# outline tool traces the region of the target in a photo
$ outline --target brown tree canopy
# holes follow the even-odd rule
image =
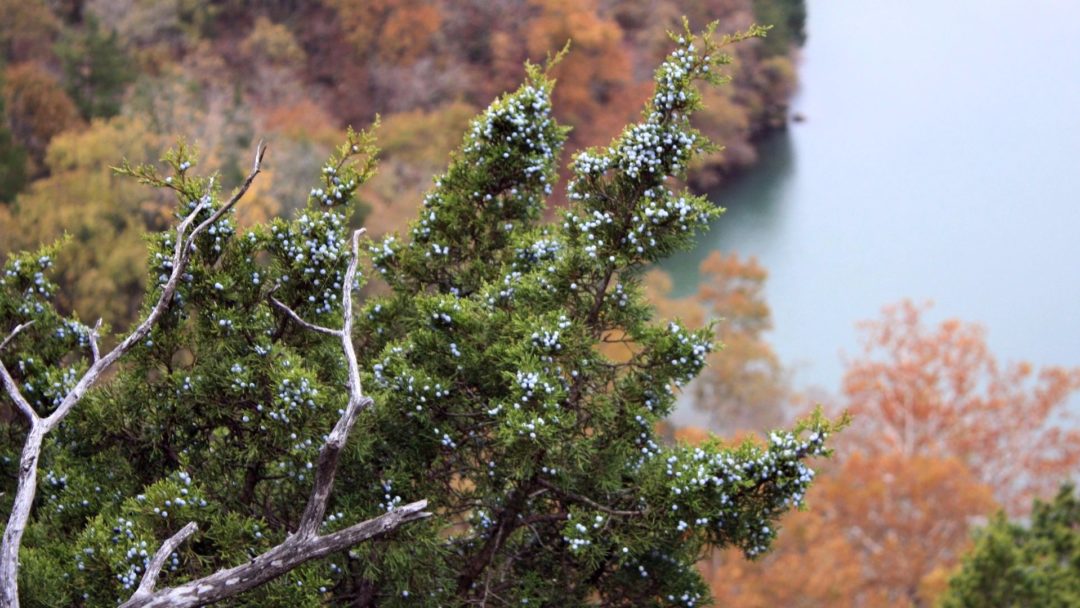
[[[3,93],[8,119],[13,136],[29,153],[32,160],[39,165],[43,159],[47,146],[55,135],[76,127],[82,123],[77,107],[65,91],[59,81],[41,64],[30,62],[11,67],[4,72]]]
[[[970,542],[971,530],[1001,506],[1022,514],[1032,494],[1047,497],[1077,470],[1080,435],[1067,427],[1069,400],[1079,387],[1080,371],[1056,367],[1036,369],[1028,363],[1000,364],[987,345],[985,332],[980,326],[952,319],[930,327],[922,320],[928,307],[905,302],[885,308],[882,318],[862,324],[864,351],[847,363],[841,405],[853,415],[853,425],[844,433],[838,463],[825,471],[808,496],[809,510],[787,516],[781,540],[771,553],[752,563],[732,553],[715,555],[705,571],[720,606],[884,607],[933,605]],[[700,440],[704,434],[683,428],[673,434],[684,440]]]
[[[1064,478],[1075,472],[1080,460],[1080,432],[1070,427],[1069,399],[1080,387],[1080,370],[1049,366],[1037,370],[1027,361],[1002,365],[989,349],[983,327],[951,318],[931,328],[922,322],[926,308],[907,301],[884,308],[882,319],[863,323],[863,353],[849,363],[842,386],[846,405],[855,417],[857,430],[848,437],[866,453],[899,452],[908,456],[938,456],[955,458],[965,463],[981,481],[993,488],[996,499],[1012,511],[1023,511],[1034,495],[1050,497]]]

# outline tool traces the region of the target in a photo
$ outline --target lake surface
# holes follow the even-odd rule
[[[807,118],[762,143],[760,164],[712,195],[728,211],[700,241],[698,249],[665,262],[680,296],[697,289],[697,265],[713,248],[757,256],[771,272],[766,291],[776,327],[769,337],[784,362],[795,370],[796,386],[817,386],[836,393],[843,371],[842,353],[858,353],[856,321],[877,317],[882,306],[906,298],[935,301],[931,322],[950,317],[979,322],[988,328],[990,347],[1002,361],[1025,359],[1038,364],[1080,365],[1080,2],[1073,0],[975,0],[883,2],[874,0],[809,0],[808,40],[800,66],[801,89],[791,108]]]

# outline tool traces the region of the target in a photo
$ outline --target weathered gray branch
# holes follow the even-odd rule
[[[425,518],[431,514],[424,512],[428,501],[420,501],[399,507],[383,515],[326,535],[303,538],[299,535],[293,535],[280,544],[241,565],[214,573],[206,577],[148,595],[135,595],[119,608],[189,608],[208,605],[229,598],[279,577],[307,562],[347,549],[372,538],[393,530],[406,523]]]
[[[147,317],[120,343],[104,356],[95,355],[93,362],[71,390],[66,394],[52,414],[44,418],[39,417],[22,395],[13,379],[0,362],[0,373],[6,390],[16,404],[30,420],[30,428],[20,459],[17,490],[0,547],[0,608],[19,608],[17,580],[19,548],[36,492],[38,460],[45,435],[59,425],[108,368],[145,338],[172,303],[178,285],[194,250],[196,239],[208,228],[223,217],[244,195],[260,171],[266,147],[261,141],[256,149],[252,170],[241,185],[228,201],[188,233],[198,214],[208,205],[208,201],[200,201],[176,228],[176,243],[172,259],[172,271],[158,298]]]
[[[101,359],[99,343],[100,335],[100,330],[103,322],[100,317],[92,329],[89,329],[88,334],[88,340],[90,344],[91,351],[94,363]]]
[[[1,343],[0,341],[0,352],[20,333],[34,323],[32,321],[28,321],[28,322],[17,325]]]
[[[0,380],[9,396],[15,403],[17,407],[27,418],[32,427],[41,422],[40,418],[32,407],[22,394],[15,381],[1,361],[0,362]]]
[[[40,418],[21,392],[16,383],[0,359],[0,380],[9,396],[15,403],[18,409],[28,418],[28,422],[33,426],[40,422]],[[16,326],[0,344],[0,352],[21,332],[33,324],[33,320]]]
[[[347,363],[349,396],[347,405],[321,448],[312,490],[296,532],[280,544],[253,558],[250,562],[175,587],[153,592],[153,586],[164,559],[184,538],[177,539],[183,531],[169,539],[157,553],[138,590],[121,608],[181,608],[208,605],[251,589],[284,574],[308,561],[350,548],[366,540],[393,530],[406,523],[428,517],[426,499],[394,509],[383,515],[326,535],[318,535],[334,484],[341,453],[360,412],[372,404],[372,400],[363,394],[358,360],[351,336],[354,318],[352,297],[359,259],[359,239],[362,229],[352,234],[352,255],[345,274],[342,290],[342,329],[336,330],[309,323],[288,307],[271,296],[270,301],[302,326],[310,330],[338,337]]]
[[[342,333],[338,330],[308,322],[291,308],[276,298],[272,296],[269,299],[272,304],[292,319],[292,320],[306,329],[318,333],[334,336],[338,336]]]
[[[147,568],[137,589],[131,599],[151,595],[154,590],[158,577],[168,558],[185,540],[197,531],[198,525],[194,522],[190,522],[180,530],[165,541],[155,554]]]
[[[363,394],[356,352],[352,342],[353,312],[353,291],[359,259],[359,236],[363,233],[362,229],[354,232],[352,236],[352,255],[344,277],[342,292],[343,324],[339,334],[342,350],[347,362],[349,398],[347,405],[321,449],[312,493],[302,516],[298,535],[313,535],[321,525],[338,466],[342,449],[360,411],[371,405],[372,401]]]

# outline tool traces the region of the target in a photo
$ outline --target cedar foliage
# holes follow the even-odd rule
[[[952,579],[940,605],[944,608],[997,608],[1031,606],[1058,608],[1080,605],[1080,500],[1073,484],[1065,484],[1051,502],[1035,501],[1030,520],[1026,525],[1007,519],[1004,513],[998,514],[987,527],[979,532],[975,548],[964,560],[963,566]]]
[[[640,120],[610,144],[574,155],[567,192],[571,203],[554,224],[540,221],[567,131],[551,117],[553,83],[545,69],[529,65],[527,82],[474,118],[460,148],[427,195],[407,240],[393,236],[370,243],[370,264],[389,285],[389,294],[362,301],[354,334],[366,389],[376,403],[357,420],[324,526],[326,532],[426,497],[435,516],[346,553],[306,565],[232,602],[236,606],[380,605],[521,605],[694,606],[706,603],[709,592],[693,564],[711,547],[733,546],[756,556],[772,543],[778,516],[800,504],[814,473],[804,461],[827,452],[824,441],[840,425],[817,415],[760,443],[661,446],[653,427],[675,407],[674,388],[696,377],[713,347],[712,329],[690,331],[676,321],[657,327],[642,296],[642,270],[689,241],[719,211],[704,198],[668,188],[697,155],[713,148],[688,122],[701,100],[695,82],[722,83],[720,68],[731,60],[721,47],[764,32],[757,27],[734,36],[675,34],[676,49],[656,71],[654,92]],[[191,520],[201,531],[177,550],[164,571],[160,588],[236,564],[281,541],[296,525],[309,488],[316,451],[346,398],[344,369],[335,340],[305,330],[268,302],[272,295],[312,322],[331,326],[340,315],[341,281],[349,257],[345,218],[375,167],[373,134],[354,131],[324,166],[304,210],[240,231],[230,213],[203,236],[172,306],[144,344],[46,440],[39,499],[22,547],[21,587],[26,606],[110,606],[130,594],[157,545]],[[45,415],[86,360],[88,327],[52,308],[54,247],[9,258],[0,281],[0,330],[33,320],[1,355],[36,408]],[[164,157],[165,167],[123,165],[121,172],[176,195],[175,215],[182,218],[205,199],[208,213],[221,204],[220,181],[195,174],[196,152],[183,144]],[[4,396],[2,513],[10,508],[11,482],[24,427]],[[175,238],[167,231],[150,238],[148,296],[155,298]],[[638,344],[628,361],[610,361],[597,347],[605,335],[618,331]]]

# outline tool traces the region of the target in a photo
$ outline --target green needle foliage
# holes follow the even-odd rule
[[[839,425],[817,416],[759,443],[661,446],[653,427],[675,407],[674,389],[698,375],[714,343],[711,329],[692,331],[675,322],[656,324],[641,292],[641,271],[683,245],[719,211],[707,199],[668,187],[709,144],[688,123],[701,101],[695,82],[719,83],[729,58],[721,47],[764,30],[717,38],[710,27],[703,35],[675,34],[676,49],[656,71],[656,91],[639,121],[608,146],[576,154],[568,187],[571,204],[553,224],[541,221],[567,131],[551,118],[552,81],[535,65],[519,90],[499,98],[473,122],[446,173],[437,179],[408,235],[368,243],[370,267],[390,285],[389,294],[361,301],[353,337],[373,407],[362,412],[350,437],[323,529],[335,530],[425,497],[434,516],[330,558],[315,561],[231,602],[238,606],[397,606],[520,605],[694,606],[707,604],[708,592],[693,564],[711,547],[737,546],[753,557],[769,548],[779,515],[799,505],[814,474],[805,461],[826,453],[825,440]],[[345,223],[358,187],[374,172],[374,137],[352,132],[327,165],[304,211],[239,233],[229,215],[203,235],[170,310],[142,346],[45,441],[38,501],[22,548],[21,591],[27,606],[113,606],[130,595],[157,546],[191,520],[201,530],[171,555],[159,589],[240,563],[280,542],[295,528],[307,499],[319,447],[347,399],[346,370],[337,338],[309,331],[269,303],[272,295],[311,323],[340,327],[342,280],[350,255]],[[0,331],[34,320],[1,355],[40,414],[47,414],[86,360],[87,328],[53,311],[47,274],[54,248],[9,259],[0,282]],[[182,145],[165,159],[166,168],[124,166],[121,171],[177,194],[179,218],[206,200],[205,215],[221,204],[217,182],[193,174],[194,152]],[[18,451],[26,431],[4,396],[2,511],[9,508]],[[150,238],[150,302],[167,276],[174,235],[167,232]],[[613,339],[629,344],[634,354],[622,362],[607,358],[597,346]]]
[[[1011,522],[1001,513],[980,533],[975,547],[965,559],[962,568],[952,580],[941,604],[942,608],[990,608],[1025,607],[1066,608],[1080,605],[1080,500],[1073,485],[1066,484],[1051,503],[1036,501],[1028,526]]]
[[[85,119],[114,116],[119,113],[124,87],[136,77],[132,62],[124,53],[117,34],[113,31],[105,32],[95,17],[89,16],[82,32],[67,32],[55,49],[62,64],[66,88]]]
[[[0,97],[0,205],[10,203],[26,183],[26,152],[14,139],[8,125],[7,117],[4,100]],[[3,64],[0,62],[0,89],[3,85]]]

